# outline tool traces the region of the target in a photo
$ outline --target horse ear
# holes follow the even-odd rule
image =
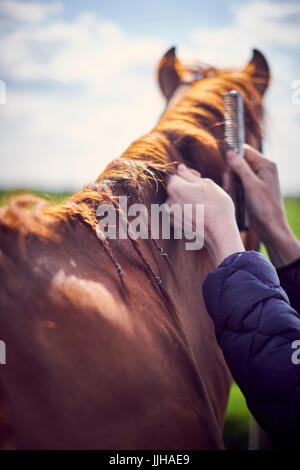
[[[158,80],[160,88],[162,92],[167,99],[169,98],[172,92],[181,80],[182,74],[182,67],[179,60],[177,59],[175,47],[171,47],[165,54],[160,61],[158,68]]]
[[[253,81],[254,85],[262,96],[265,92],[270,82],[270,70],[267,62],[264,56],[261,52],[254,48],[252,58],[247,66],[246,65],[245,71],[250,74]]]

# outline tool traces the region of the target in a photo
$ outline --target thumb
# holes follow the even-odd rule
[[[253,185],[258,179],[257,177],[250,167],[246,160],[234,151],[228,151],[226,157],[227,155],[227,162],[230,167],[241,179],[244,187],[246,188]]]
[[[201,174],[197,171],[189,168],[184,164],[179,164],[177,168],[177,174],[181,177],[188,182],[193,183],[199,183],[201,176]]]

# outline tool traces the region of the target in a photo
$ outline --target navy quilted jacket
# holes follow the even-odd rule
[[[300,362],[300,315],[296,312],[300,312],[300,260],[276,272],[271,263],[262,254],[252,251],[230,255],[213,271],[208,275],[203,285],[203,291],[207,309],[214,322],[217,339],[233,376],[245,396],[249,408],[256,420],[269,435],[277,447],[292,448],[300,448]]]

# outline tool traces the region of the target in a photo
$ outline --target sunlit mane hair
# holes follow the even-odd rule
[[[90,184],[60,204],[53,206],[47,205],[38,211],[19,210],[26,205],[26,198],[11,203],[2,215],[1,226],[8,225],[12,228],[18,228],[21,233],[34,233],[40,237],[48,237],[52,239],[59,234],[66,222],[69,227],[75,221],[79,221],[96,233],[97,222],[96,209],[99,204],[110,202],[118,209],[117,196],[121,194],[128,195],[134,200],[146,203],[163,201],[166,197],[165,182],[166,175],[174,173],[177,162],[184,162],[189,166],[200,171],[203,177],[210,177],[220,185],[225,167],[224,157],[223,94],[233,89],[240,91],[243,95],[245,112],[246,140],[250,132],[259,142],[261,138],[262,98],[250,77],[249,70],[240,71],[229,69],[218,70],[211,67],[198,67],[203,79],[192,82],[184,96],[172,107],[166,110],[153,130],[130,145],[121,157],[111,162],[94,183]],[[109,240],[99,239],[109,258],[115,266],[121,282],[124,282],[122,269],[118,262],[118,254]],[[137,241],[131,240],[134,249],[141,260],[150,278],[159,281],[158,277]],[[28,205],[41,204],[41,200],[31,196],[27,199]],[[195,73],[195,68],[185,67],[184,72]],[[158,250],[159,246],[155,240],[149,240]],[[164,256],[165,262],[169,261]]]

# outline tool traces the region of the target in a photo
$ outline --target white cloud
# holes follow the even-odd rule
[[[11,80],[34,84],[35,89],[7,89],[7,104],[0,109],[3,119],[0,179],[1,185],[52,187],[58,189],[66,187],[79,187],[95,179],[108,162],[122,153],[132,140],[149,131],[161,109],[162,101],[154,82],[154,72],[157,61],[168,45],[154,38],[131,38],[125,35],[116,24],[101,19],[91,14],[81,14],[72,24],[61,20],[54,20],[34,28],[20,27],[3,35],[0,47],[0,67]],[[49,85],[52,81],[64,84],[62,88],[57,87],[41,90],[40,86],[43,81]],[[11,155],[15,159],[12,165]]]
[[[15,20],[16,21],[32,23],[39,23],[46,20],[50,15],[60,13],[63,9],[63,4],[59,1],[55,1],[51,3],[43,3],[36,1],[30,1],[26,2],[19,0],[0,0],[0,14],[3,19]]]
[[[154,81],[155,67],[160,57],[170,44],[165,39],[125,34],[117,24],[90,13],[81,14],[70,23],[55,15],[62,7],[59,2],[50,3],[26,2],[33,9],[31,14],[25,14],[20,6],[24,2],[0,0],[0,12],[6,8],[6,14],[22,22],[2,33],[0,48],[0,70],[4,71],[6,78],[20,85],[7,87],[7,104],[0,107],[1,119],[1,142],[0,185],[48,187],[59,189],[67,187],[79,187],[94,179],[111,159],[119,156],[131,141],[150,130],[162,110],[163,102]],[[273,67],[274,83],[267,99],[271,133],[267,148],[281,167],[285,192],[299,191],[299,157],[296,153],[299,146],[298,130],[300,105],[291,105],[291,82],[298,78],[291,54],[285,55],[278,47],[283,45],[294,51],[299,43],[299,32],[290,18],[300,14],[299,4],[282,4],[262,3],[241,4],[235,10],[233,23],[223,28],[205,28],[191,33],[180,47],[180,55],[184,58],[194,57],[216,65],[241,65],[252,46],[262,48]],[[28,20],[35,24],[29,28]],[[9,10],[7,3],[14,5]]]
[[[162,49],[163,42],[154,38],[142,38],[138,39],[127,37],[116,24],[99,18],[91,14],[82,14],[74,22],[54,21],[47,25],[31,29],[21,28],[11,34],[9,33],[2,39],[0,47],[0,67],[9,73],[10,77],[19,80],[57,80],[65,83],[82,82],[88,87],[99,91],[103,90],[103,86],[109,85],[109,80],[119,74],[123,74],[130,67],[138,66],[143,67],[157,61]],[[136,79],[136,74],[131,73],[132,78]]]
[[[244,59],[246,51],[258,44],[266,49],[288,47],[294,49],[299,49],[300,41],[300,3],[284,3],[276,4],[272,2],[261,2],[257,1],[243,4],[233,10],[234,21],[226,26],[215,29],[211,28],[203,28],[190,34],[190,43],[193,49],[197,51],[198,55],[201,54],[201,60],[212,62],[216,61],[220,64],[225,66],[232,65],[232,60],[239,66]]]
[[[156,113],[145,115],[145,111],[140,105],[139,101],[109,104],[101,104],[101,100],[94,101],[91,97],[65,97],[49,93],[15,92],[7,98],[5,124],[1,131],[2,139],[1,181],[3,185],[13,182],[15,186],[21,187],[33,185],[42,188],[50,188],[58,189],[80,187],[94,180],[100,172],[112,159],[120,156],[130,142],[148,131],[154,124]],[[159,96],[151,93],[154,84],[149,83],[144,89],[146,97],[141,96],[142,102],[146,109],[155,108],[155,98],[159,108],[161,103]]]

